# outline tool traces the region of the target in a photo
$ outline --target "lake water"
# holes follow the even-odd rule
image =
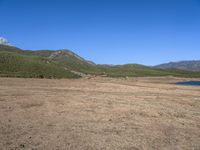
[[[187,81],[183,82],[178,82],[175,84],[181,85],[185,85],[196,86],[200,86],[200,81]]]

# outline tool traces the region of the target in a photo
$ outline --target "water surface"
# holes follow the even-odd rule
[[[200,81],[186,81],[182,82],[178,82],[175,84],[181,85],[185,85],[196,86],[200,86]]]

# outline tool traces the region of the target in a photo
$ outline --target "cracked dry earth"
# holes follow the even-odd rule
[[[64,79],[60,80],[48,79],[33,79],[11,78],[0,78],[0,149],[3,150],[95,150],[190,150],[200,150],[200,87],[184,86],[179,86],[171,83],[187,79],[167,77],[153,78],[142,78],[116,79],[96,77],[92,79],[80,79],[72,80]]]

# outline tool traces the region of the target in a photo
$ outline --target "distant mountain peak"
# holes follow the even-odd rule
[[[200,60],[193,60],[189,61],[185,61],[171,62],[163,64],[162,64],[155,66],[156,68],[165,69],[176,69],[190,71],[200,71]]]
[[[5,38],[4,37],[0,37],[0,44],[3,45],[11,46],[10,42]]]

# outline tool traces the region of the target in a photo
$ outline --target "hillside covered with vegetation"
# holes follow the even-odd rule
[[[105,65],[97,65],[92,62],[86,60],[69,50],[63,49],[65,50],[40,50],[36,51],[24,50],[14,47],[10,46],[0,45],[0,76],[7,77],[16,77],[39,78],[77,78],[82,77],[77,73],[81,73],[87,75],[97,75],[113,77],[127,77],[150,76],[166,76],[189,77],[200,77],[200,72],[196,72],[184,71],[173,69],[163,69],[153,68],[141,65],[136,64],[118,65],[113,66]]]

